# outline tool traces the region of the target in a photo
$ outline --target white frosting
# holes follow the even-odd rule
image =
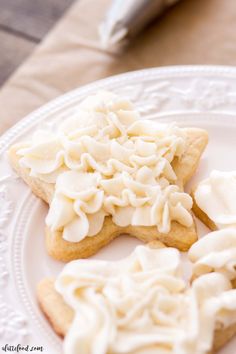
[[[117,262],[112,262],[92,260],[82,260],[74,261],[66,265],[56,282],[56,289],[63,297],[65,301],[75,312],[73,322],[66,336],[64,343],[64,354],[152,354],[156,353],[167,354],[204,354],[211,348],[215,329],[219,326],[228,326],[236,321],[236,290],[232,290],[231,284],[227,277],[217,273],[206,274],[194,281],[191,287],[187,286],[181,275],[180,262],[180,253],[174,248],[151,249],[144,246],[138,246],[132,254],[127,258]]]
[[[236,228],[227,228],[218,231],[212,232],[207,235],[191,246],[188,255],[190,260],[194,263],[193,268],[193,274],[196,276],[213,271],[216,271],[226,275],[231,280],[236,278]]]
[[[171,164],[175,157],[181,157],[185,149],[186,141],[184,131],[173,125],[160,124],[149,120],[141,120],[137,111],[134,110],[130,102],[110,93],[102,92],[85,100],[79,107],[75,115],[63,122],[55,132],[36,132],[31,142],[23,146],[17,153],[22,156],[20,163],[29,168],[31,175],[50,183],[56,183],[54,196],[46,222],[52,231],[63,230],[63,238],[72,242],[77,242],[88,236],[96,235],[102,228],[105,215],[111,215],[114,223],[120,226],[134,225],[149,226],[156,226],[159,232],[166,233],[170,231],[171,221],[176,221],[187,227],[192,225],[192,217],[190,211],[192,204],[192,200],[190,196],[182,192],[178,186],[172,184],[176,182],[176,176]]]
[[[188,195],[180,191],[178,186],[168,184],[165,188],[155,184],[148,184],[148,178],[152,178],[153,171],[146,166],[139,170],[140,181],[132,176],[125,172],[118,173],[113,179],[104,179],[100,173],[86,173],[71,171],[60,174],[56,183],[56,192],[52,201],[46,221],[53,231],[63,229],[63,238],[72,242],[77,242],[88,236],[96,235],[102,228],[105,215],[112,215],[113,221],[116,224],[124,227],[130,225],[156,226],[160,232],[169,232],[172,220],[175,220],[186,226],[190,226],[192,222],[192,217],[189,211],[192,205],[192,200]]]
[[[197,188],[194,194],[197,205],[201,208],[216,225],[220,229],[227,227],[236,227],[236,202],[235,204],[236,196],[236,171],[226,172],[216,171],[212,171],[209,177],[205,180],[200,183]]]

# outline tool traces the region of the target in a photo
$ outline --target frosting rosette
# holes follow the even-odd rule
[[[64,341],[64,354],[141,354],[151,354],[155,353],[170,354],[205,354],[212,346],[214,330],[220,327],[226,327],[236,322],[236,293],[227,277],[218,273],[213,273],[204,275],[195,280],[191,286],[183,279],[179,251],[173,248],[166,248],[152,249],[146,246],[138,246],[129,257],[116,262],[96,260],[77,260],[67,264],[57,279],[55,285],[56,290],[61,294],[64,300],[74,311],[74,318]]]
[[[102,228],[105,215],[111,215],[114,223],[122,227],[129,225],[150,226],[156,226],[159,232],[166,233],[170,231],[172,221],[176,221],[188,228],[193,223],[190,211],[192,206],[192,199],[177,186],[177,178],[171,163],[177,158],[181,158],[186,148],[186,138],[184,130],[177,127],[173,124],[165,124],[142,119],[129,101],[108,92],[101,92],[84,100],[78,107],[73,115],[63,121],[55,131],[37,131],[31,141],[19,147],[20,163],[30,170],[30,175],[55,185],[55,192],[47,219],[47,224],[52,231],[63,230],[63,238],[72,242],[77,242],[88,236],[95,236]]]
[[[106,214],[102,208],[104,193],[102,190],[98,189],[98,184],[101,177],[100,173],[85,173],[73,171],[68,171],[59,175],[56,184],[56,191],[53,199],[45,222],[50,226],[52,231],[63,229],[63,237],[65,240],[77,242],[84,238],[86,236],[90,236],[98,233],[101,229],[103,224],[104,218]]]
[[[221,230],[209,233],[197,242],[192,245],[188,253],[189,258],[193,263],[193,275],[197,276],[214,271],[220,272],[225,275],[231,280],[236,278],[236,228],[227,228]]]

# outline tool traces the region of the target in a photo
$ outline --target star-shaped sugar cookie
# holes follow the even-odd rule
[[[39,130],[27,141],[14,145],[9,152],[9,158],[12,166],[36,195],[50,205],[47,219],[46,238],[47,251],[55,258],[64,261],[91,256],[117,236],[125,233],[136,237],[145,242],[159,240],[170,246],[176,247],[181,250],[187,250],[197,239],[196,229],[191,213],[192,201],[189,195],[183,192],[183,188],[194,173],[208,141],[207,131],[197,128],[179,128],[174,124],[165,124],[150,120],[142,119],[129,101],[108,92],[101,92],[84,100],[72,115],[68,117],[53,131]]]
[[[87,260],[79,260],[68,263],[64,268],[57,280],[45,279],[38,285],[38,299],[42,309],[51,323],[56,333],[64,337],[63,354],[70,354],[109,354],[130,354],[151,353],[176,354],[180,353],[189,354],[209,354],[214,352],[230,340],[236,334],[236,291],[233,284],[236,274],[230,267],[233,257],[235,262],[236,233],[229,232],[224,235],[213,233],[206,236],[192,246],[188,255],[193,265],[193,273],[195,280],[190,284],[183,276],[184,271],[181,263],[180,252],[174,248],[167,248],[159,242],[154,242],[147,246],[138,246],[127,258],[117,261]],[[231,252],[220,265],[215,262],[215,251],[220,260],[227,248]],[[219,246],[224,241],[224,249],[220,250]],[[234,246],[229,248],[229,243]]]

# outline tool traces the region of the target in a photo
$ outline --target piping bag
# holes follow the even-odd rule
[[[104,20],[99,27],[99,34],[102,47],[105,49],[116,46],[121,46],[127,44],[131,38],[137,35],[141,30],[158,16],[166,9],[180,0],[113,0]]]

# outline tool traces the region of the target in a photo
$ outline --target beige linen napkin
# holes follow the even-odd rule
[[[236,61],[236,13],[235,0],[183,0],[171,9],[158,21],[153,24],[139,36],[123,54],[103,51],[100,47],[97,32],[97,26],[103,18],[109,4],[109,0],[78,0],[64,16],[38,47],[31,57],[17,70],[0,91],[0,133],[15,123],[24,116],[51,99],[67,91],[101,78],[127,71],[157,66],[187,64],[217,64],[234,65]]]

